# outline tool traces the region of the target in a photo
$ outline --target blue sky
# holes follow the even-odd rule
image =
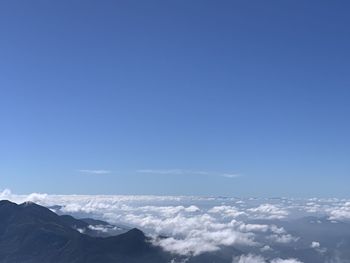
[[[350,183],[350,87],[350,22],[348,1],[181,1],[1,1],[0,9],[0,189],[8,188],[17,193],[42,192],[68,194],[165,194],[251,196],[349,196],[348,187]]]

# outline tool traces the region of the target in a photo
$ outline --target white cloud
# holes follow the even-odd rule
[[[264,252],[272,250],[272,248],[268,245],[263,246],[260,250],[262,252]]]
[[[215,206],[207,211],[210,213],[216,213],[224,216],[231,217],[235,218],[236,217],[243,215],[247,214],[246,213],[238,210],[236,207],[224,205],[222,206]]]
[[[12,193],[10,189],[5,189],[1,192],[0,193],[0,200],[6,199],[10,199],[12,195]]]
[[[241,224],[239,228],[242,232],[264,232],[268,231],[270,227],[268,225],[264,224]]]
[[[220,175],[223,177],[230,178],[236,178],[242,176],[239,174],[235,174],[225,173]]]
[[[263,257],[255,255],[249,254],[247,255],[243,255],[239,257],[237,257],[233,259],[233,263],[269,263],[267,262],[276,263],[303,263],[296,259],[283,259],[279,258],[268,261],[263,258]]]
[[[33,193],[31,194],[30,194],[26,197],[24,201],[26,202],[30,202],[39,203],[47,198],[49,196],[46,194],[37,193]]]
[[[278,206],[271,204],[262,204],[257,207],[248,209],[248,211],[252,213],[257,219],[282,219],[286,217],[289,213],[286,209],[278,207]]]
[[[284,228],[282,227],[278,227],[275,225],[271,225],[270,228],[273,233],[278,234],[285,234],[286,232]]]
[[[320,247],[320,243],[315,241],[312,242],[310,247],[313,248],[319,248]]]
[[[88,228],[92,230],[104,233],[107,233],[112,230],[114,231],[119,230],[120,230],[122,229],[115,226],[113,226],[107,225],[109,226],[101,225],[89,225]]]
[[[233,263],[266,263],[265,259],[263,257],[250,254],[246,255],[243,255],[239,257],[237,257],[233,259]]]
[[[187,215],[181,212],[173,216],[164,218],[159,216],[147,215],[149,216],[127,214],[126,217],[127,221],[140,226],[144,229],[152,230],[159,234],[170,236],[169,238],[155,240],[155,243],[163,247],[165,250],[183,255],[197,255],[204,252],[208,252],[218,250],[222,246],[230,246],[234,244],[255,245],[252,233],[243,233],[238,230],[230,223],[221,223],[217,222],[217,219],[207,214]]]
[[[139,173],[152,174],[175,175],[187,175],[185,174],[194,175],[205,175],[209,174],[208,172],[204,171],[195,170],[179,169],[141,169],[136,171]]]
[[[241,233],[229,228],[225,228],[225,229],[206,231],[203,229],[191,230],[188,234],[185,239],[178,239],[173,237],[162,239],[156,239],[155,244],[162,246],[164,250],[174,253],[187,256],[192,255],[196,256],[204,252],[210,252],[215,251],[220,249],[220,246],[230,246],[235,244],[246,245],[256,245],[256,243],[251,239],[251,235]]]
[[[280,243],[285,244],[298,241],[299,238],[293,236],[289,234],[281,234],[283,235],[273,234],[275,235],[270,235],[268,238],[277,243]]]
[[[109,174],[112,172],[108,170],[96,170],[86,169],[82,169],[78,171],[81,173],[88,174],[103,175],[105,174]]]
[[[344,202],[346,203],[339,204],[335,206],[328,208],[329,215],[329,219],[332,220],[350,220],[350,202]]]
[[[289,259],[275,259],[270,262],[272,263],[302,263],[302,262],[296,259],[292,259],[293,258]]]

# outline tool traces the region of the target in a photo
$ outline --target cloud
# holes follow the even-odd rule
[[[239,174],[233,174],[225,173],[220,175],[223,177],[230,178],[236,178],[242,176]]]
[[[115,226],[107,225],[90,225],[87,227],[91,230],[100,232],[105,233],[109,233],[107,232],[113,231],[122,230],[122,229]]]
[[[246,255],[243,255],[239,257],[234,258],[233,263],[266,263],[266,262],[263,257],[250,254]]]
[[[55,208],[56,212],[82,217],[88,217],[105,220],[114,225],[136,227],[142,230],[153,239],[153,243],[160,246],[165,250],[177,254],[188,256],[219,250],[223,247],[234,247],[239,248],[243,251],[253,251],[261,253],[268,253],[268,251],[277,251],[280,244],[287,244],[291,242],[299,242],[298,237],[294,237],[280,225],[269,223],[271,219],[288,219],[289,214],[293,215],[293,211],[306,211],[308,201],[288,199],[240,198],[205,197],[191,196],[162,196],[140,195],[54,195],[35,193],[28,195],[14,195],[10,190],[0,192],[0,196],[18,203],[32,201],[48,207],[58,204],[59,208]],[[347,201],[323,201],[316,200],[315,203],[320,205],[324,213],[328,213],[348,206]],[[299,262],[297,261],[281,261],[262,258],[252,255],[246,255],[246,257],[238,258],[238,262],[250,262],[246,260],[264,260],[260,262],[278,263]],[[305,245],[305,248],[310,248],[310,243]],[[167,238],[157,238],[161,235]],[[265,221],[255,220],[261,218]]]
[[[237,257],[233,259],[233,263],[269,263],[267,262],[276,263],[302,263],[302,262],[296,259],[283,259],[279,258],[273,259],[269,261],[265,260],[263,257],[251,254],[247,254],[249,255],[243,255],[239,257]]]
[[[191,209],[181,209],[176,213],[165,217],[158,214],[154,215],[145,212],[141,214],[133,213],[129,213],[125,215],[127,222],[137,225],[143,229],[151,231],[153,230],[157,235],[161,234],[170,237],[168,238],[155,239],[154,243],[161,246],[165,250],[174,253],[188,256],[191,255],[198,255],[204,252],[209,252],[219,250],[221,246],[230,246],[236,244],[246,245],[250,246],[256,244],[253,239],[254,235],[251,233],[244,233],[239,231],[236,226],[230,222],[222,223],[218,222],[218,219],[205,213],[199,214],[193,214]],[[172,210],[178,209],[177,207]]]
[[[273,234],[275,235],[270,235],[268,238],[272,240],[277,243],[287,244],[288,243],[295,242],[299,240],[300,239],[289,234],[283,234],[281,235],[277,234]]]
[[[266,245],[259,250],[262,252],[271,251],[272,250],[270,246],[268,245]]]
[[[339,204],[332,207],[327,210],[329,213],[329,219],[332,220],[350,220],[350,202],[344,202],[346,203]]]
[[[279,259],[274,259],[270,262],[273,263],[302,263],[302,262],[296,259],[291,258],[289,259],[283,259],[277,258]]]
[[[244,245],[253,246],[257,244],[252,240],[252,235],[248,234],[244,234],[229,228],[217,230],[211,231],[207,231],[204,229],[198,229],[190,230],[188,234],[185,239],[176,238],[172,237],[163,239],[157,239],[154,243],[161,246],[165,250],[174,253],[187,256],[195,256],[205,252],[211,252],[219,250],[221,246]]]
[[[310,246],[312,248],[319,248],[320,247],[320,243],[315,241],[313,241]]]
[[[12,195],[12,193],[10,189],[5,189],[1,192],[0,193],[0,200],[6,199],[10,199]]]
[[[234,218],[242,215],[246,215],[246,213],[238,210],[236,207],[232,206],[222,205],[224,206],[215,206],[207,211],[210,213],[214,213],[222,215],[227,217],[231,217]]]
[[[47,194],[33,193],[31,194],[30,194],[23,200],[26,202],[30,202],[39,203],[46,199],[48,196]]]
[[[86,169],[82,169],[78,171],[81,173],[88,174],[103,175],[105,174],[109,174],[112,172],[108,170],[94,170]]]
[[[286,217],[289,214],[287,210],[283,208],[281,208],[275,205],[271,204],[261,204],[260,206],[253,208],[248,209],[248,211],[252,213],[257,219],[282,219]]]
[[[182,169],[141,169],[136,171],[139,173],[152,174],[174,175],[208,175],[209,173],[205,171],[192,170]]]

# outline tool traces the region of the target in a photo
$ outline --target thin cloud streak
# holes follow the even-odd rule
[[[240,177],[243,175],[237,174],[233,174],[225,173],[220,175],[223,177],[230,178],[235,178]]]
[[[141,169],[136,171],[139,173],[151,174],[155,174],[174,175],[182,175],[189,174],[202,175],[206,175],[210,173],[203,171],[190,170],[182,169]]]
[[[105,174],[109,174],[112,172],[108,170],[94,170],[86,169],[82,169],[78,171],[81,173],[88,174],[103,175]]]

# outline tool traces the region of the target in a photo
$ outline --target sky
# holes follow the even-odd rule
[[[235,196],[349,197],[350,171],[350,87],[350,21],[348,1],[209,1],[203,0],[151,1],[38,1],[5,0],[0,3],[0,189],[10,188],[14,193],[89,194],[127,194]]]

